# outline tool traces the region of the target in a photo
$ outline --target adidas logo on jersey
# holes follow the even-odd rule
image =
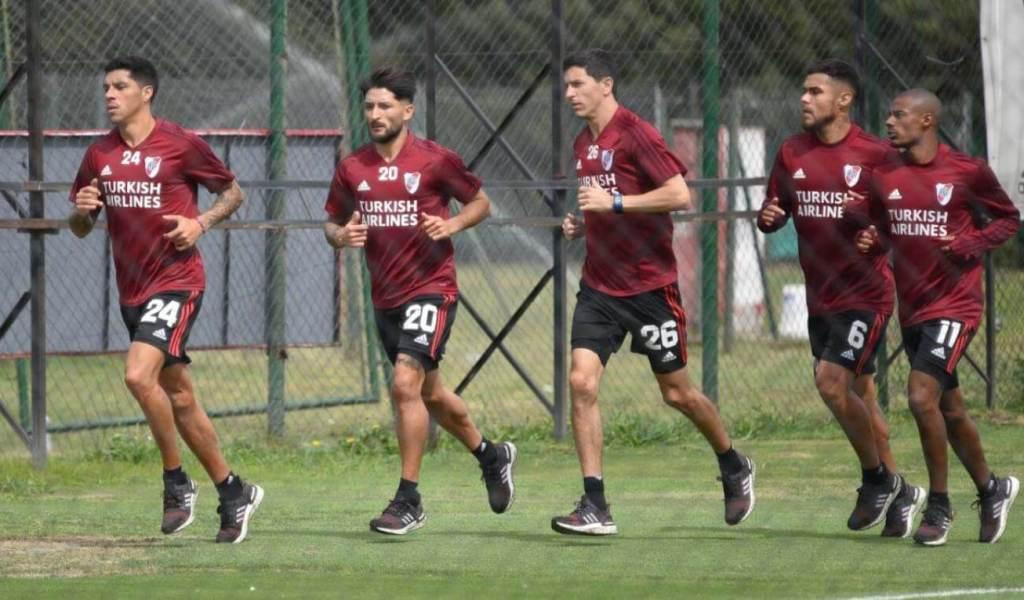
[[[930,352],[935,356],[942,359],[946,359],[946,354],[944,348],[940,346],[940,347],[935,348]]]
[[[669,351],[662,358],[661,362],[668,362],[675,359],[677,357],[676,356],[673,352]]]
[[[162,340],[167,341],[167,336],[166,331],[163,327],[153,333],[153,336],[157,338]]]
[[[798,168],[796,172],[794,172],[793,177],[793,179],[806,179],[806,176],[803,169],[802,168]]]
[[[890,193],[887,198],[890,200],[898,200],[902,199],[902,196],[898,188],[894,188]]]
[[[855,356],[853,351],[852,349],[848,349],[842,353],[841,356],[843,358],[851,361],[855,360]]]
[[[367,181],[363,180],[357,187],[357,191],[364,192],[370,191],[370,187]]]
[[[415,342],[422,345],[429,345],[429,342],[427,337],[426,334],[422,334],[420,335],[414,339],[414,343]]]
[[[100,174],[102,176],[110,176],[112,175],[112,171],[109,165],[105,165]]]

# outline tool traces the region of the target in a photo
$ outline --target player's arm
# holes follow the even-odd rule
[[[982,163],[978,169],[970,190],[973,195],[972,204],[991,220],[983,227],[962,235],[947,238],[947,244],[942,248],[945,252],[964,259],[971,259],[997,247],[1015,235],[1020,227],[1020,214],[1003,189],[989,166]]]
[[[854,199],[865,207],[867,214],[866,221],[868,225],[858,231],[854,238],[854,243],[858,251],[864,254],[874,256],[886,254],[891,246],[891,242],[887,234],[889,230],[888,215],[882,200],[872,185],[868,189],[868,194]]]
[[[759,230],[764,233],[772,233],[783,227],[788,220],[790,212],[789,208],[791,204],[784,182],[788,172],[784,162],[783,150],[781,148],[778,153],[769,178],[764,201],[758,215],[756,223]]]
[[[202,228],[202,233],[207,231],[236,212],[244,200],[244,194],[236,179],[228,187],[218,194],[209,210],[198,216],[196,220]]]
[[[183,251],[193,247],[207,230],[234,213],[243,201],[244,195],[236,180],[232,180],[230,184],[218,194],[209,210],[195,218],[191,218],[181,215],[164,215],[163,220],[174,222],[174,227],[162,236],[171,242],[177,251]]]
[[[80,238],[87,236],[92,230],[99,213],[103,206],[98,180],[93,177],[88,184],[78,189],[74,198],[74,207],[69,217],[69,227],[73,234]]]
[[[580,210],[600,213],[621,212],[661,213],[682,210],[688,210],[691,206],[689,189],[681,174],[675,174],[652,191],[636,195],[623,195],[616,192],[611,193],[599,187],[579,187],[577,200]]]
[[[481,187],[470,200],[464,203],[459,213],[447,219],[437,216],[420,213],[420,227],[432,240],[437,241],[450,238],[459,232],[477,225],[490,215],[490,199]]]
[[[346,247],[364,247],[366,242],[368,233],[368,226],[362,223],[359,211],[355,210],[355,202],[346,179],[343,166],[339,163],[331,183],[325,206],[327,217],[324,226],[324,233],[327,243],[335,249],[340,249]]]

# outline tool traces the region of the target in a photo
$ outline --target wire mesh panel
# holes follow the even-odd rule
[[[974,155],[984,152],[984,103],[977,2],[763,2],[718,2],[718,52],[710,52],[704,1],[565,0],[562,22],[554,22],[551,0],[432,0],[314,0],[285,2],[287,13],[274,13],[275,3],[251,0],[161,2],[156,0],[69,2],[43,0],[42,19],[46,181],[69,182],[87,145],[108,127],[101,87],[103,65],[114,55],[137,54],[153,59],[161,75],[154,113],[200,132],[243,183],[247,199],[232,221],[261,221],[284,189],[284,280],[269,281],[266,229],[221,227],[200,240],[208,278],[203,308],[191,341],[194,375],[203,405],[214,414],[233,415],[220,430],[223,437],[256,440],[266,431],[271,371],[283,363],[285,407],[314,409],[288,413],[284,432],[307,440],[389,420],[389,403],[340,406],[386,400],[387,387],[369,306],[361,251],[332,252],[317,225],[336,158],[366,142],[358,83],[375,65],[395,64],[416,72],[420,81],[412,129],[455,150],[485,182],[495,220],[458,236],[455,244],[462,303],[441,370],[446,383],[463,394],[476,420],[486,427],[550,423],[554,388],[554,340],[551,271],[556,262],[551,227],[556,190],[501,182],[549,181],[558,158],[570,173],[571,141],[585,125],[559,100],[563,144],[552,148],[552,85],[562,66],[549,64],[556,30],[567,50],[604,47],[619,65],[614,89],[618,101],[654,125],[689,172],[687,178],[733,181],[712,192],[711,203],[732,214],[710,230],[700,221],[676,219],[673,241],[688,328],[690,377],[705,381],[705,340],[716,340],[717,401],[727,420],[755,422],[759,415],[827,417],[813,384],[803,290],[792,227],[766,238],[756,231],[751,213],[764,199],[763,179],[782,140],[799,130],[800,94],[808,65],[835,56],[862,68],[865,92],[854,119],[880,134],[890,98],[908,86],[932,88],[944,102],[944,141]],[[126,344],[105,230],[80,241],[66,231],[47,237],[48,399],[54,433],[140,418],[140,413],[121,382]],[[996,254],[996,406],[1019,410],[1024,381],[1024,323],[1015,318],[1023,294],[1019,238]],[[600,392],[606,415],[669,418],[646,360],[624,347],[611,361]],[[15,78],[10,97],[0,108],[0,182],[27,181],[26,86]],[[26,309],[0,341],[0,400],[10,409],[26,405],[26,356],[31,341]],[[0,240],[0,313],[5,315],[29,288],[27,236],[4,228]],[[0,63],[10,79],[26,60],[24,3],[1,2]],[[276,121],[271,70],[284,65],[283,126],[288,130],[283,173],[271,170],[271,134]],[[285,351],[268,357],[268,289],[284,285]],[[54,435],[57,450],[87,449],[106,440],[110,429]],[[574,305],[585,249],[582,241],[566,243],[570,315]],[[907,360],[897,355],[889,372],[891,404],[903,407]],[[985,401],[984,380],[964,363],[960,375],[971,406]],[[7,190],[0,205],[0,220],[24,217],[28,195]],[[46,217],[64,219],[70,210],[65,191],[46,195]],[[970,357],[984,369],[989,335],[983,327],[971,347]],[[718,260],[704,260],[701,229],[717,242]],[[286,48],[275,58],[272,40],[283,22]],[[889,325],[887,351],[894,354],[900,343],[898,326]],[[0,426],[0,449],[17,447],[15,435]],[[704,99],[710,71],[718,72],[718,94]],[[496,350],[490,342],[514,316],[517,320]],[[717,281],[715,306],[707,306],[707,280]],[[576,210],[575,195],[570,190],[567,210]],[[702,191],[691,190],[698,209]],[[704,148],[717,138],[717,153]],[[710,322],[720,335],[705,335]],[[281,189],[262,184],[274,177]]]

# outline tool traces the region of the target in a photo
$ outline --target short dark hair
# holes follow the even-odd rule
[[[592,48],[571,53],[564,59],[562,67],[564,72],[572,67],[580,67],[585,69],[588,74],[596,80],[600,80],[606,77],[616,79],[616,66],[609,52],[599,48]]]
[[[104,66],[104,73],[109,73],[116,70],[128,70],[131,78],[138,82],[141,87],[150,86],[153,90],[151,101],[155,100],[159,87],[159,83],[157,71],[154,65],[149,61],[143,58],[136,56],[125,56],[112,59]]]
[[[389,90],[398,100],[413,101],[416,89],[416,79],[410,72],[394,67],[383,67],[375,70],[365,79],[360,83],[360,89],[363,96],[372,88],[381,88]]]
[[[855,67],[849,63],[838,59],[827,59],[813,65],[807,70],[806,75],[819,73],[827,75],[833,79],[844,82],[852,88],[855,97],[859,96],[861,91],[861,86],[860,77]]]

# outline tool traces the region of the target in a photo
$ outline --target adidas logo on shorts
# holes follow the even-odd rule
[[[852,349],[848,349],[842,353],[841,356],[843,358],[851,361],[855,360],[855,356],[853,351]]]
[[[162,340],[167,341],[167,336],[166,331],[163,327],[153,333],[153,336],[157,338]]]
[[[415,342],[422,345],[429,345],[429,342],[427,337],[426,334],[422,334],[420,335],[414,339],[414,343]]]
[[[673,352],[669,351],[663,357],[661,361],[662,362],[668,362],[675,359],[677,357],[676,356]]]
[[[946,359],[946,354],[944,348],[940,346],[932,350],[931,353],[935,356],[942,359]]]

